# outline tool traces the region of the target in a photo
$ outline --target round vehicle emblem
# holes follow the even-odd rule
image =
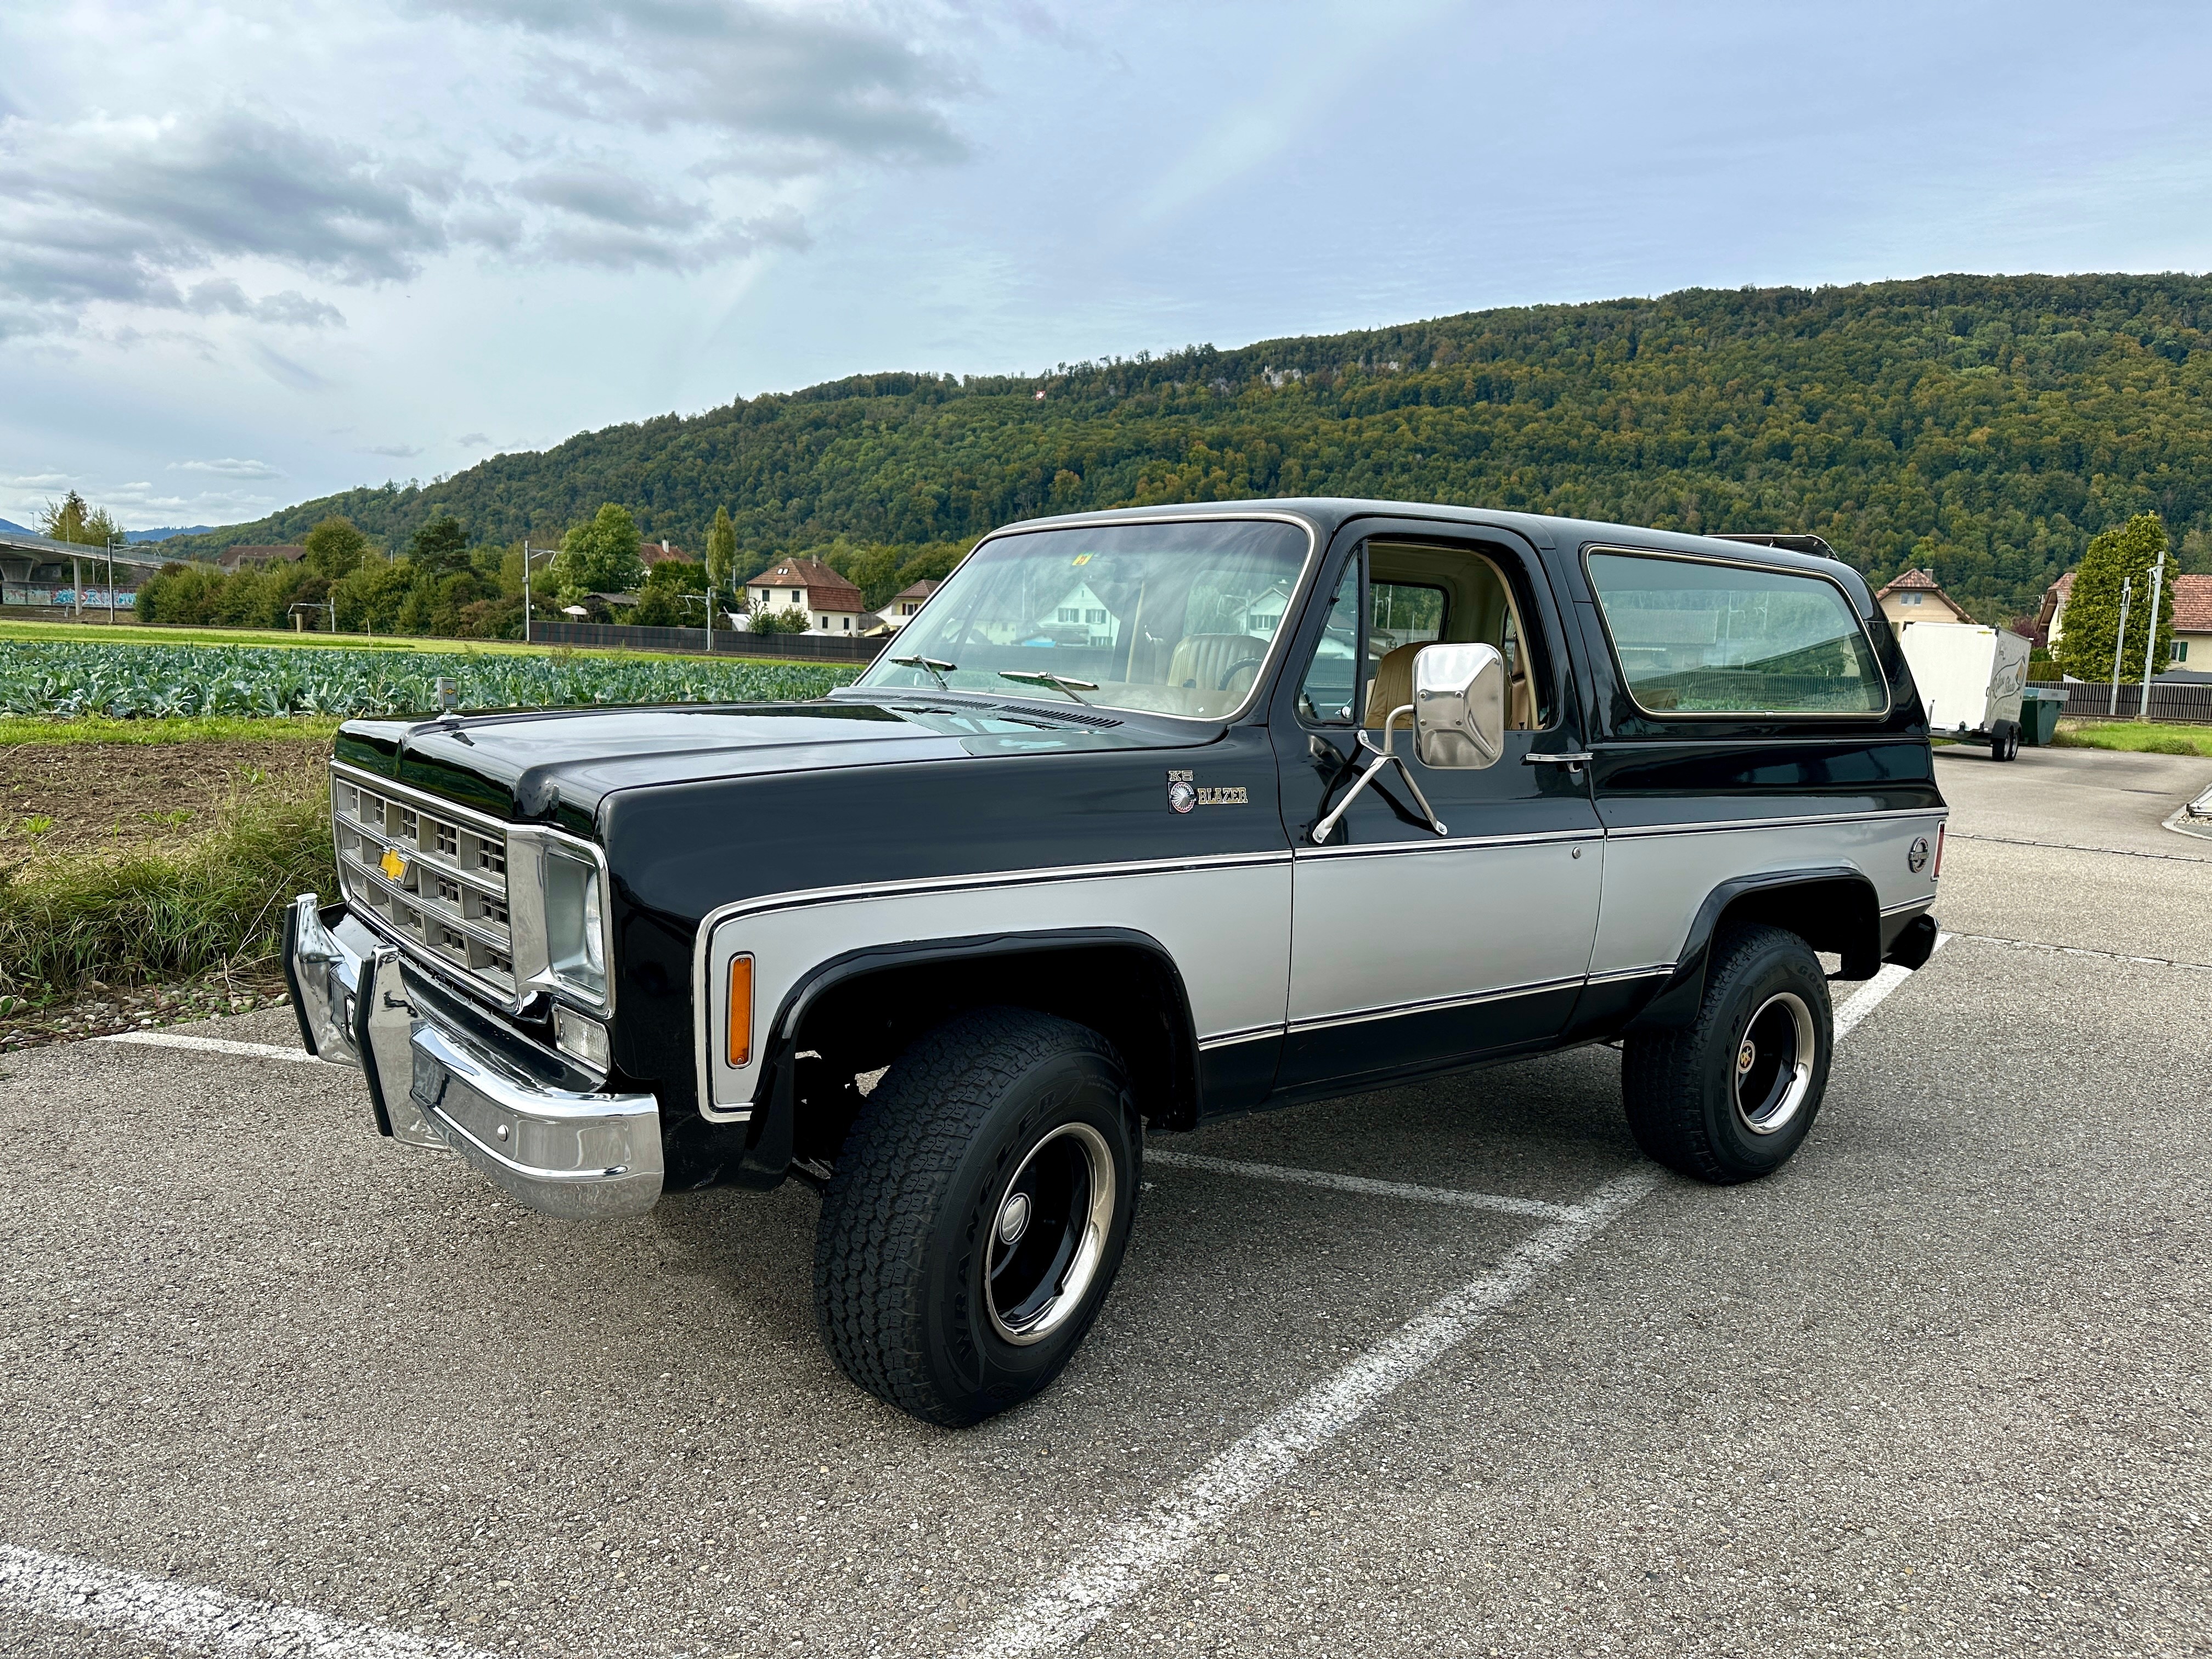
[[[1930,854],[1929,842],[1924,836],[1914,840],[1908,852],[1908,866],[1911,872],[1918,873],[1926,866]]]
[[[1180,814],[1186,814],[1194,810],[1197,800],[1197,792],[1192,782],[1178,780],[1170,783],[1168,790],[1169,804],[1173,811]]]

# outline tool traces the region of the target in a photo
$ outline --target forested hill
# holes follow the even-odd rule
[[[1690,290],[1659,298],[1481,312],[1387,329],[1079,365],[1037,379],[878,374],[582,434],[543,453],[502,455],[432,485],[357,489],[173,546],[207,550],[239,542],[289,542],[333,512],[395,542],[436,511],[453,512],[477,540],[551,536],[609,500],[626,504],[648,533],[698,550],[718,504],[732,511],[747,564],[830,540],[917,544],[964,538],[1025,515],[1130,504],[1313,494],[1486,504],[1683,529],[1814,531],[1873,576],[1923,563],[1987,621],[2024,612],[2098,531],[2146,507],[2162,513],[2193,567],[2212,562],[2212,279],[2186,276],[1954,276],[1821,289]]]

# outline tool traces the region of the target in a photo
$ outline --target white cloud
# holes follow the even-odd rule
[[[369,446],[358,448],[354,453],[391,459],[409,459],[417,458],[425,452],[420,446],[390,445],[386,446]]]
[[[257,459],[226,458],[216,459],[196,459],[168,463],[167,470],[211,473],[245,478],[276,478],[284,476],[282,471],[270,464]]]

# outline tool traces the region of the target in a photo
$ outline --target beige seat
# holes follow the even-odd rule
[[[1243,634],[1200,634],[1184,636],[1176,643],[1165,683],[1171,687],[1193,689],[1204,693],[1226,691],[1241,695],[1249,690],[1268,649],[1267,640]]]
[[[1364,725],[1368,728],[1380,729],[1393,710],[1407,708],[1413,700],[1413,675],[1414,659],[1424,642],[1415,641],[1393,649],[1376,665]],[[1526,673],[1515,672],[1510,678],[1507,714],[1507,730],[1533,729],[1533,698]],[[1409,711],[1401,717],[1396,730],[1412,730],[1413,718]]]

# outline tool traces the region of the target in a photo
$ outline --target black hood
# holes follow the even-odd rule
[[[430,720],[359,720],[342,726],[334,750],[338,761],[506,817],[554,821],[587,834],[605,797],[617,789],[746,776],[1038,752],[1191,747],[1218,739],[1221,726],[1114,710],[1068,710],[960,696],[923,697],[911,692],[868,698],[848,692],[834,701],[743,705],[684,705],[471,714]]]

